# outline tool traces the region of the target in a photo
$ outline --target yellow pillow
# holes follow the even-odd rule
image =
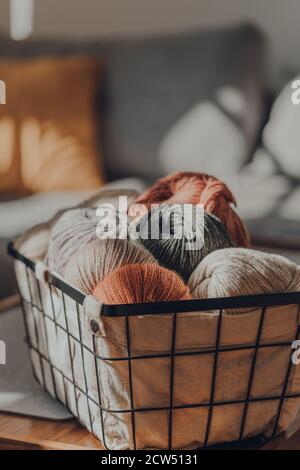
[[[0,191],[35,192],[57,190],[98,188],[103,182],[102,173],[99,167],[99,157],[96,146],[96,133],[94,112],[96,89],[101,83],[103,68],[100,61],[92,58],[49,58],[45,59],[0,61],[0,79],[6,82],[6,104],[0,106]]]

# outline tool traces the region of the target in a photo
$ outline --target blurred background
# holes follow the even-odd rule
[[[225,0],[221,2],[217,0],[106,0],[35,0],[33,38],[45,37],[59,39],[85,39],[121,36],[141,36],[175,32],[183,32],[235,23],[243,21],[249,21],[260,27],[266,34],[272,46],[270,61],[274,81],[286,71],[298,70],[300,56],[298,44],[300,5],[298,0],[286,0],[283,4],[282,0]],[[9,8],[10,0],[1,0],[0,30],[9,33]]]
[[[12,266],[5,253],[6,242],[35,224],[46,221],[58,210],[76,204],[101,187],[134,188],[141,191],[157,178],[176,171],[197,171],[212,174],[228,183],[237,200],[237,210],[249,227],[255,245],[278,251],[300,261],[300,244],[300,104],[292,101],[293,93],[297,92],[300,63],[299,31],[300,3],[296,0],[150,0],[0,0],[0,79],[6,86],[6,104],[0,104],[0,298],[14,290]]]

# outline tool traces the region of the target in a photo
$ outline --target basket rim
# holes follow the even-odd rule
[[[207,313],[211,311],[239,308],[251,308],[255,307],[263,309],[263,308],[290,305],[300,305],[300,292],[280,292],[280,293],[249,295],[230,297],[202,299],[197,299],[177,301],[165,301],[144,303],[113,305],[101,304],[101,315],[112,317],[153,315],[200,312]],[[46,268],[45,273],[47,278],[47,282],[60,290],[82,306],[88,296],[81,291],[72,286]],[[35,273],[38,263],[20,253],[15,247],[13,241],[10,241],[7,246],[7,253],[13,258],[21,262],[28,268]]]

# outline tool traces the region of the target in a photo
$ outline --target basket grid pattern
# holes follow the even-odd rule
[[[281,393],[267,396],[252,396],[252,390],[256,367],[258,354],[261,349],[276,347],[289,349],[291,356],[293,352],[291,348],[293,341],[271,342],[261,342],[262,332],[268,307],[267,299],[261,302],[258,328],[255,342],[251,344],[235,346],[221,346],[222,323],[224,316],[223,308],[219,308],[215,340],[215,346],[195,351],[181,351],[177,350],[176,340],[178,332],[178,314],[183,312],[175,311],[168,314],[172,316],[171,345],[170,351],[165,353],[149,354],[133,354],[131,348],[131,319],[132,313],[123,313],[126,334],[126,355],[111,358],[101,354],[97,351],[96,336],[91,334],[91,342],[87,345],[82,329],[82,322],[80,318],[80,311],[83,301],[83,297],[74,295],[65,287],[65,283],[51,275],[43,287],[49,290],[52,308],[52,315],[48,314],[44,309],[41,291],[41,281],[35,276],[34,265],[26,263],[26,277],[28,285],[29,299],[20,292],[27,341],[30,350],[38,359],[40,373],[37,378],[41,383],[57,400],[61,402],[82,422],[82,418],[77,399],[78,393],[85,397],[88,414],[88,423],[84,423],[93,434],[100,438],[105,448],[111,450],[106,442],[105,413],[118,414],[129,413],[131,418],[131,432],[134,451],[138,448],[136,440],[136,414],[140,412],[147,412],[168,411],[168,434],[167,438],[169,451],[174,448],[173,441],[174,424],[173,415],[175,410],[204,407],[208,410],[203,447],[208,447],[212,421],[214,411],[218,406],[239,404],[243,406],[239,432],[239,440],[244,440],[249,405],[253,402],[276,401],[277,409],[273,430],[270,437],[274,437],[278,431],[278,427],[283,406],[286,399],[300,398],[300,393],[287,393],[291,371],[294,366],[291,359],[289,361]],[[213,365],[209,395],[209,400],[198,403],[178,404],[174,403],[174,385],[176,373],[175,361],[177,357],[183,356],[212,355]],[[132,366],[133,361],[145,361],[159,358],[169,358],[170,363],[169,388],[169,405],[143,408],[135,405],[135,395]],[[251,362],[245,398],[241,399],[226,400],[220,401],[216,399],[216,389],[219,355],[225,352],[252,350]],[[129,394],[130,407],[114,409],[107,408],[103,403],[101,385],[101,378],[98,365],[100,361],[123,362],[127,365],[128,372]],[[52,362],[48,354],[48,342],[46,322],[52,323],[56,331],[60,331],[67,336],[69,360],[71,367],[71,377],[67,377],[64,370],[58,368]],[[76,382],[72,350],[74,342],[81,352],[81,356],[83,376],[83,387]],[[67,299],[76,305],[78,336],[74,335],[69,326]],[[97,386],[97,396],[91,394],[86,369],[86,357],[93,361],[94,367],[94,374]],[[59,290],[62,299],[64,324],[57,320],[57,314],[53,297],[53,289]],[[101,427],[101,437],[94,429],[95,422],[93,415],[92,407],[96,407],[100,411]],[[75,408],[68,401],[67,385],[73,388]],[[59,395],[57,391],[58,379],[64,386],[64,396]],[[37,299],[32,292],[32,282],[36,282]],[[46,368],[50,371],[52,385],[46,379]],[[42,323],[44,332],[44,345],[42,345],[40,326]],[[294,340],[298,340],[300,336],[300,326],[298,326]],[[33,328],[28,324],[29,316],[32,316]],[[24,263],[24,257],[20,256],[19,260]],[[38,316],[43,323],[37,321]],[[17,252],[12,254],[17,258]],[[37,377],[35,368],[32,369]],[[158,312],[157,315],[166,315]],[[300,294],[298,302],[300,307]]]

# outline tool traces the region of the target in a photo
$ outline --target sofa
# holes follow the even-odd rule
[[[178,170],[202,171],[219,177],[229,184],[239,203],[237,210],[246,222],[256,243],[296,248],[300,245],[298,207],[300,192],[297,182],[282,170],[264,144],[262,137],[264,125],[268,121],[269,105],[266,76],[268,47],[264,34],[253,25],[245,23],[217,29],[150,38],[85,41],[28,40],[16,43],[0,33],[0,59],[29,59],[34,57],[83,55],[102,57],[105,64],[105,86],[95,101],[96,115],[99,122],[105,177],[108,185],[141,190],[157,178]],[[86,192],[70,192],[29,195],[20,199],[13,195],[2,194],[0,204],[0,299],[15,291],[14,275],[11,261],[6,254],[6,242],[32,225],[49,219],[58,209],[74,205],[86,197]],[[280,206],[287,203],[292,194],[287,218]]]

